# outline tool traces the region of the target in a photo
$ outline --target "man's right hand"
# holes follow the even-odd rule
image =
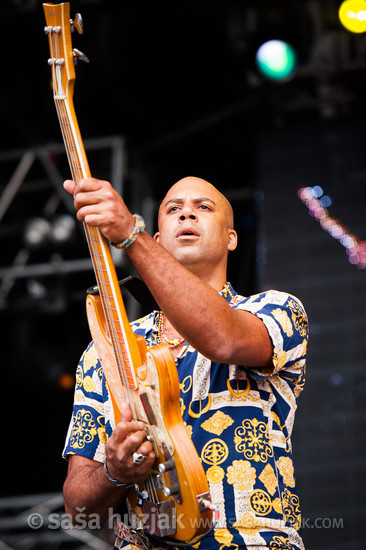
[[[121,419],[113,431],[106,444],[106,460],[107,468],[111,476],[122,483],[142,482],[150,472],[156,457],[151,442],[146,439],[146,432],[143,422],[132,420],[132,416],[130,406],[124,402],[121,412]],[[133,462],[133,453],[137,453],[147,457],[139,466]]]

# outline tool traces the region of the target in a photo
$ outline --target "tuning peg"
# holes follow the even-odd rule
[[[85,61],[83,62],[89,63],[89,60],[84,53],[79,50],[75,48],[73,50],[74,61],[75,63],[76,64],[78,60]]]
[[[74,20],[70,19],[71,29],[72,33],[73,32],[75,28],[79,34],[83,34],[83,22],[82,17],[80,13],[76,13]]]

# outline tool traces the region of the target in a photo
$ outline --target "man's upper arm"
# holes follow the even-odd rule
[[[267,328],[260,318],[247,311],[238,309],[233,312],[236,318],[237,330],[239,338],[235,337],[234,357],[230,363],[249,367],[268,367],[272,365],[273,348],[273,344]]]

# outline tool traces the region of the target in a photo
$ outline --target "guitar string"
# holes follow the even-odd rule
[[[114,325],[113,321],[115,321],[112,311],[117,309],[111,307],[111,296],[107,290],[108,284],[105,282],[103,272],[105,271],[100,259],[105,256],[99,252],[97,244],[99,244],[98,239],[91,236],[95,228],[86,227],[86,224],[84,224],[88,239],[88,243],[91,248],[92,254],[92,258],[94,262],[97,280],[101,289],[101,294],[102,302],[107,312],[105,316],[112,341],[117,342],[123,345],[123,351],[122,353],[120,347],[114,346],[116,352],[118,357],[117,364],[125,389],[129,387],[129,378],[127,374],[122,370],[120,365],[128,365],[127,353]],[[71,168],[77,183],[83,176],[81,166],[74,159],[76,147],[73,143],[73,138],[68,121],[68,114],[63,100],[56,102],[57,107],[61,107],[61,109],[57,109],[59,116]],[[129,393],[125,391],[126,396],[131,405]],[[119,319],[118,324],[120,325]]]
[[[83,175],[81,166],[75,162],[73,155],[76,155],[76,147],[73,143],[73,136],[71,131],[67,109],[63,99],[58,99],[55,92],[55,102],[56,108],[60,122],[62,134],[65,142],[67,155],[69,160],[71,170],[75,179],[76,183],[81,179]],[[99,255],[98,244],[100,245],[100,239],[90,236],[94,232],[100,233],[93,227],[91,231],[84,225],[88,239],[88,243],[92,250],[92,255],[95,261],[96,267],[96,275],[99,286],[104,288],[104,297],[108,295],[108,301],[104,300],[105,309],[112,311],[117,309],[110,306],[110,300],[113,298],[106,292],[106,288],[111,285],[105,282],[101,274],[106,271],[104,270],[99,257],[104,257],[103,253]],[[125,387],[125,392],[129,398],[128,389],[129,383],[123,371],[121,371],[121,364],[125,364],[129,361],[122,356],[118,347],[117,352],[119,359],[117,366]],[[145,487],[149,494],[151,500],[158,502],[157,493],[153,481],[153,477],[151,473],[145,481]],[[111,337],[115,342],[122,343],[117,333],[122,331],[116,331],[109,315],[105,315]],[[119,319],[117,324],[121,325]],[[55,66],[51,67],[54,71]],[[56,80],[53,78],[54,85]],[[112,338],[111,331],[114,335]],[[126,350],[122,351],[126,354]],[[133,411],[135,407],[131,407]]]

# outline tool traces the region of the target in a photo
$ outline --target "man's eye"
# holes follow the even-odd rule
[[[211,210],[211,209],[208,205],[202,204],[203,205],[199,205],[199,208],[206,210]]]
[[[167,211],[167,213],[176,212],[174,211],[178,210],[178,206],[174,206],[170,207]]]

